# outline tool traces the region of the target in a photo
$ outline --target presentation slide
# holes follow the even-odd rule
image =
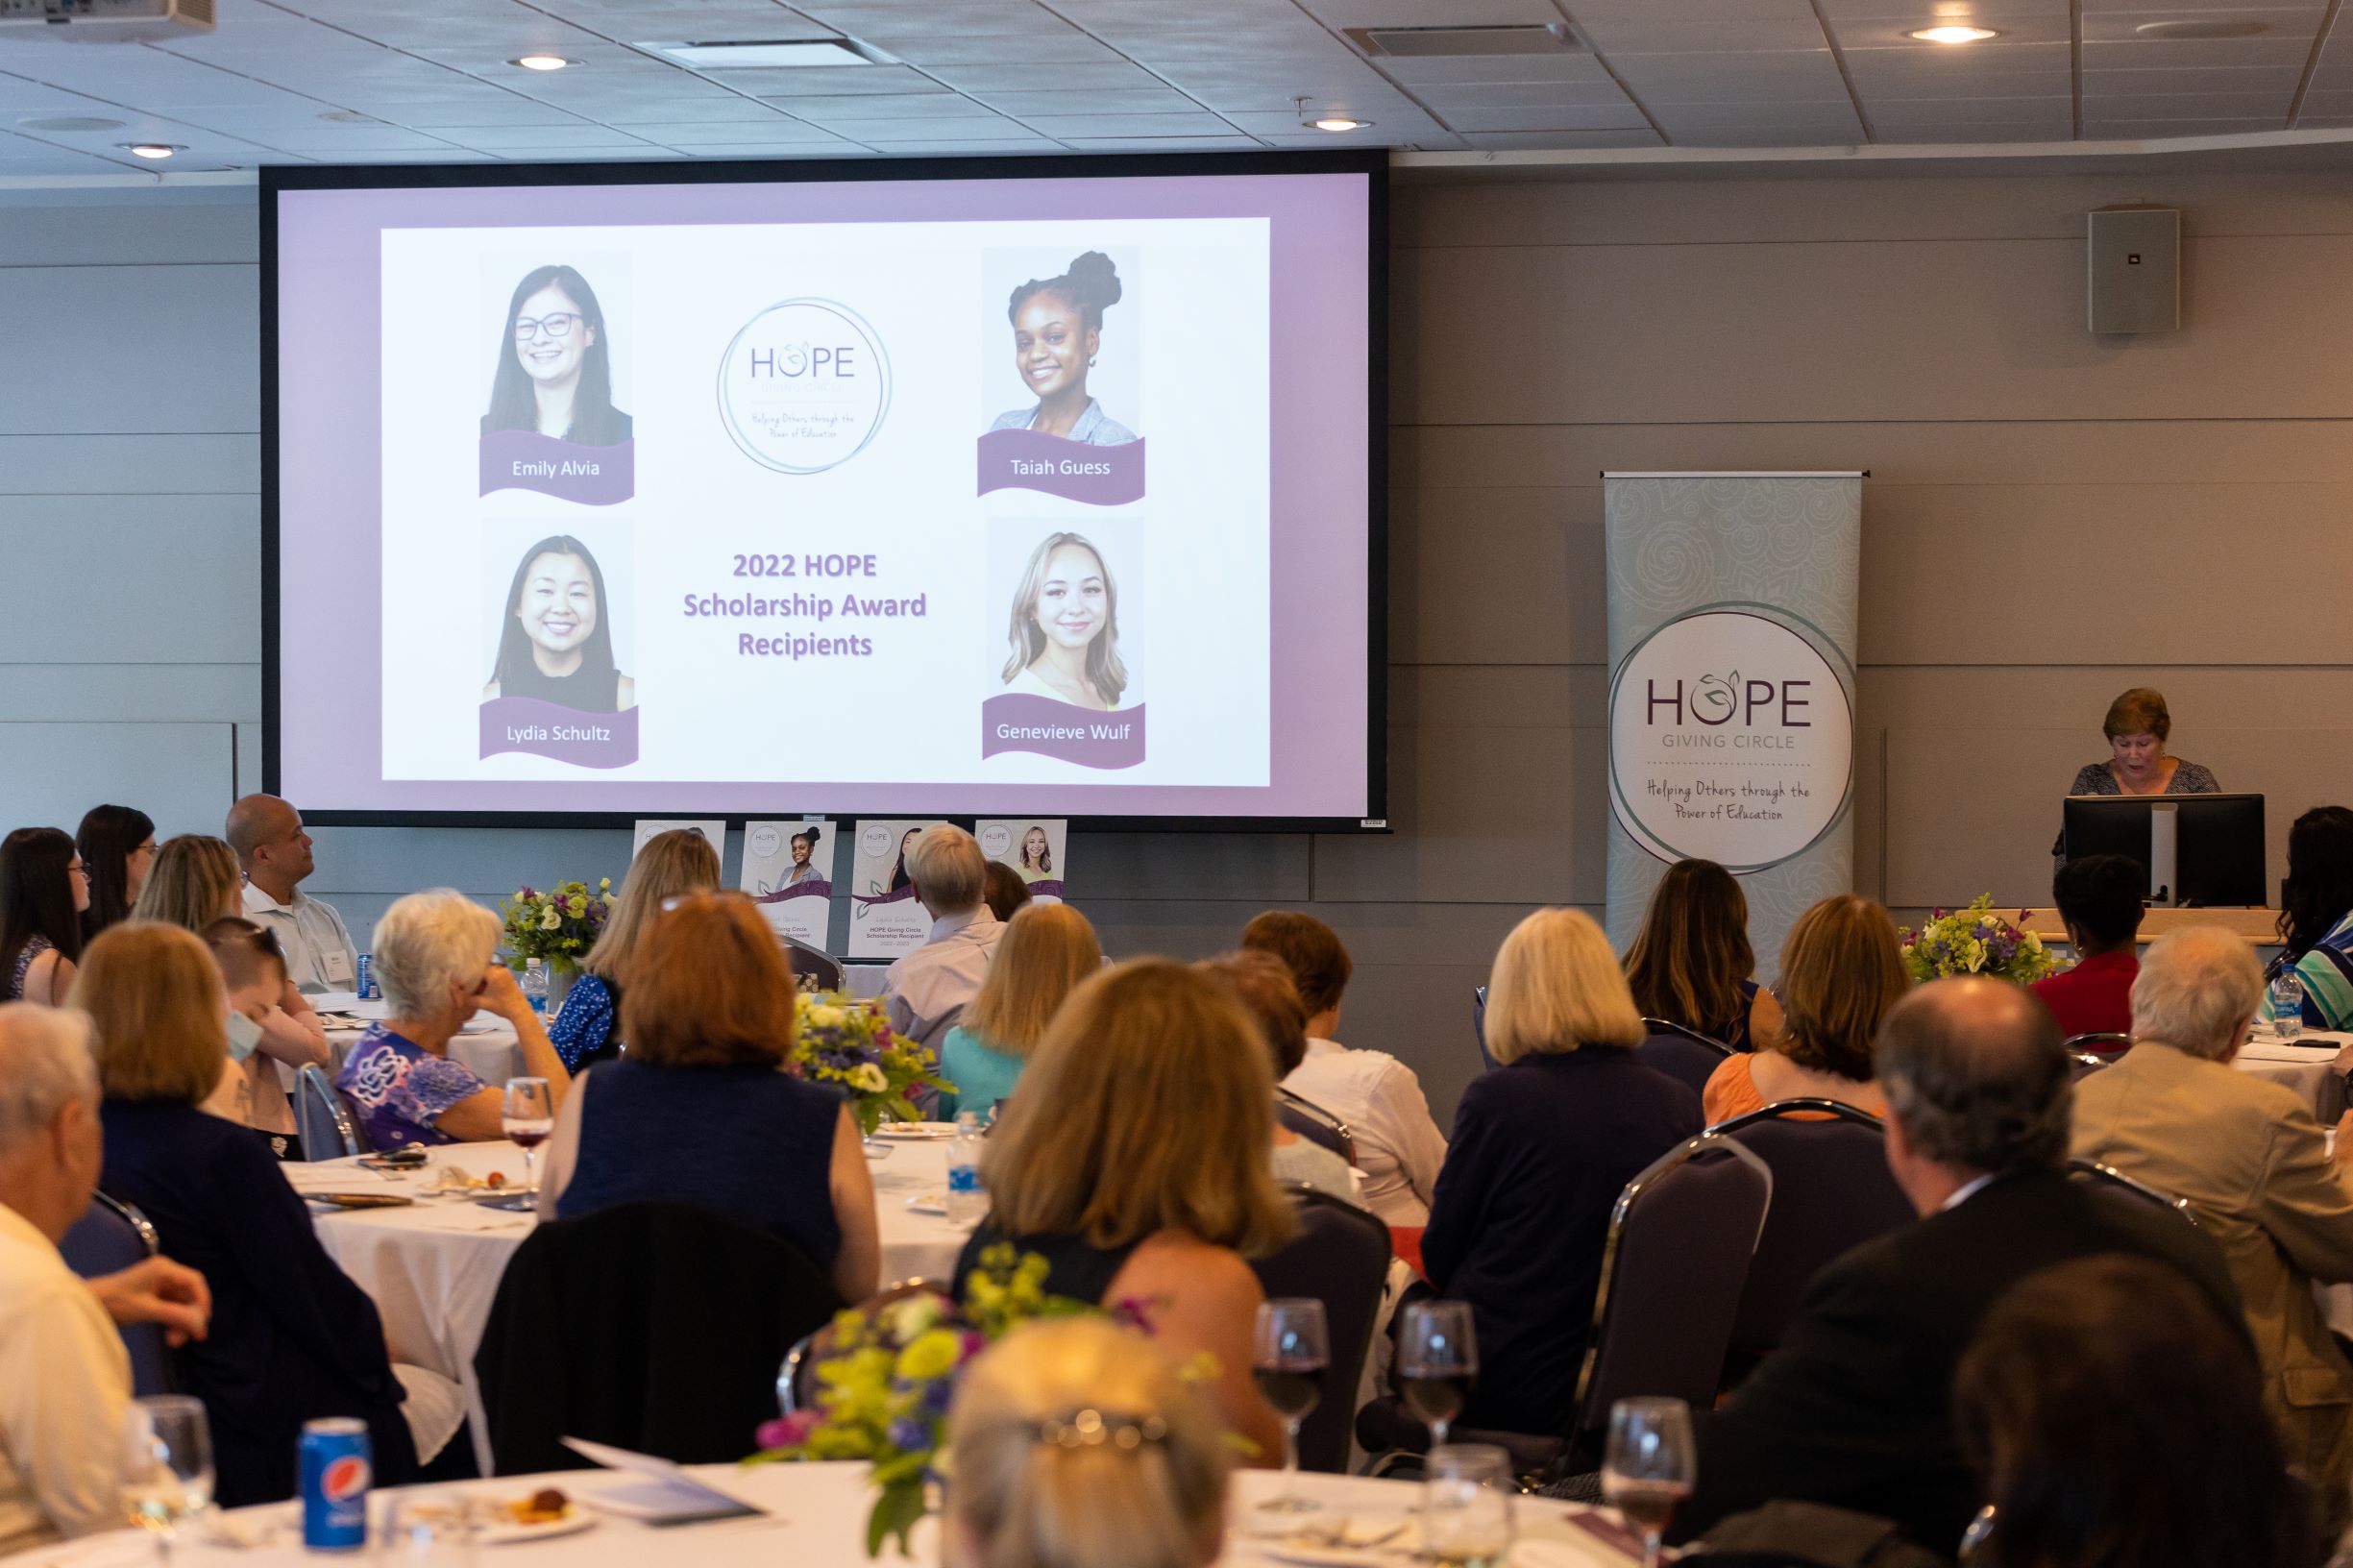
[[[311,812],[944,813],[1350,820],[1371,815],[1369,174],[1291,174],[275,188],[277,604],[274,786]]]

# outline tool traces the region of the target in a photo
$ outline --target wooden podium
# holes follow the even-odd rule
[[[2256,945],[2277,945],[2279,911],[2266,908],[2187,908],[2156,907],[2145,910],[2138,936],[2143,944],[2185,927],[2217,924],[2241,935]],[[2064,924],[2056,908],[2026,908],[2021,924],[2050,945],[2068,941]]]

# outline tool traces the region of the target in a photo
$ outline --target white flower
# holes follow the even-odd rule
[[[870,1063],[862,1063],[848,1074],[847,1081],[851,1087],[861,1092],[877,1093],[887,1090],[889,1085],[887,1077],[878,1066]]]
[[[847,1016],[846,1010],[838,1006],[828,1005],[814,1005],[806,1008],[804,1015],[806,1021],[815,1026],[825,1028],[838,1028],[846,1025]]]
[[[887,1309],[889,1334],[900,1344],[908,1343],[937,1324],[940,1318],[940,1299],[926,1292],[907,1298]]]
[[[544,913],[539,922],[540,928],[544,930],[554,930],[560,928],[561,919],[555,908],[550,907]]]

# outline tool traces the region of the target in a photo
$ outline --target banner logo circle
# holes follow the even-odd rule
[[[890,406],[892,380],[888,356],[871,327],[847,306],[824,299],[788,300],[763,309],[739,331],[723,355],[718,376],[718,399],[723,424],[741,450],[760,465],[784,474],[812,475],[835,467],[861,453],[879,429]]]

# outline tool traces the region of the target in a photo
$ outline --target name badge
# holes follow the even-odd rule
[[[325,952],[321,958],[327,977],[339,990],[355,979],[355,968],[350,956],[338,947]]]

